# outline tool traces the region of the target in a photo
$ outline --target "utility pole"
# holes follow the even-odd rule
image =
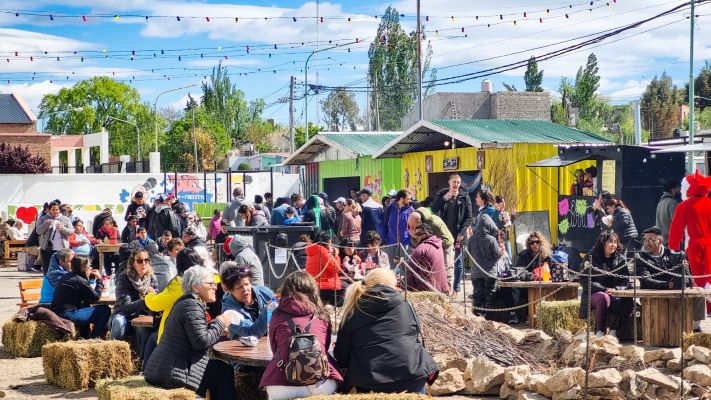
[[[195,130],[195,117],[194,112],[195,104],[191,105],[192,121],[192,132],[194,148],[195,170],[195,172],[199,172],[198,152],[197,151],[197,142]]]
[[[641,101],[637,100],[633,102],[634,112],[634,121],[635,127],[634,125],[635,139],[635,145],[640,146],[642,141],[641,130],[641,117],[640,102]]]
[[[418,96],[418,120],[422,120],[423,116],[423,102],[422,95],[423,97],[422,84],[422,71],[421,48],[422,36],[421,27],[420,0],[417,0],[417,74]]]
[[[378,75],[377,70],[374,76],[374,80],[375,108],[375,119],[376,131],[380,131],[379,105],[378,86]]]
[[[366,98],[365,115],[365,119],[366,131],[371,131],[372,129],[371,125],[370,124],[370,113],[371,113],[369,101],[370,94],[369,85],[368,86],[366,90]]]
[[[688,130],[689,134],[689,145],[694,145],[694,139],[695,124],[694,113],[694,67],[694,48],[695,14],[695,4],[696,0],[690,0],[690,50],[689,73],[689,88],[688,92],[689,112],[688,120],[689,124]],[[695,168],[694,161],[694,152],[688,152],[688,173],[690,174],[694,173]]]
[[[290,154],[293,154],[295,150],[294,124],[294,91],[295,77],[291,75],[290,80],[290,84],[289,107],[289,130],[290,150]]]

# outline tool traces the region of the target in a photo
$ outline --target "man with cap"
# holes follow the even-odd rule
[[[138,225],[145,227],[147,224],[148,205],[145,202],[144,197],[144,193],[141,191],[137,191],[134,195],[133,199],[127,208],[124,218],[125,221],[129,221],[130,216],[136,216],[138,219]]]
[[[383,206],[372,199],[372,189],[365,187],[360,191],[361,206],[362,210],[361,242],[365,243],[365,235],[371,231],[376,231],[381,237],[385,237],[385,226],[383,222]]]
[[[346,202],[346,201],[344,197],[339,197],[334,201],[335,209],[336,224],[336,228],[335,232],[340,232],[341,230],[341,218]]]
[[[672,290],[678,290],[682,288],[682,284],[688,288],[694,286],[684,253],[673,251],[663,245],[663,231],[654,225],[643,232],[643,248],[635,261],[635,275],[639,277],[642,289]],[[693,299],[693,327],[695,332],[700,332],[701,321],[706,318],[706,308],[704,298],[699,297]],[[686,278],[682,281],[682,267]]]
[[[264,286],[264,275],[261,261],[254,251],[248,240],[244,236],[238,235],[234,235],[227,238],[223,245],[223,249],[226,254],[232,256],[235,262],[240,266],[249,266],[254,276],[251,284]]]

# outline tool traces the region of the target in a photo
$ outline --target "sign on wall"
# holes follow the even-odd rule
[[[458,168],[459,157],[451,157],[449,158],[444,158],[443,161],[443,169],[444,171],[453,170],[457,170]]]

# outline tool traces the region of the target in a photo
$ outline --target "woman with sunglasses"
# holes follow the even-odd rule
[[[518,254],[515,267],[518,268],[522,268],[531,273],[537,268],[551,265],[551,247],[542,233],[535,231],[528,236],[526,242],[525,249]]]
[[[146,295],[157,291],[157,281],[151,266],[149,253],[144,249],[137,249],[132,252],[129,259],[127,268],[118,275],[116,282],[116,302],[110,324],[111,338],[120,340],[129,335],[134,331],[129,321],[140,315],[148,315],[144,299]],[[138,338],[139,349],[142,350],[143,338]]]
[[[245,336],[263,337],[267,332],[269,314],[267,308],[274,294],[269,287],[253,284],[254,276],[252,269],[247,265],[239,265],[233,261],[226,261],[220,267],[221,284],[224,291],[222,302],[222,313],[233,309],[237,314],[237,318],[228,326],[229,337],[232,339]]]
[[[223,314],[208,322],[206,303],[215,302],[217,285],[211,271],[196,264],[185,271],[181,284],[183,294],[176,302],[166,324],[164,336],[148,361],[144,373],[145,380],[152,385],[167,388],[177,388],[184,387],[195,391],[204,398],[209,389],[211,400],[235,399],[234,372],[231,366],[219,360],[209,360],[209,350],[219,339],[231,321],[229,317]]]

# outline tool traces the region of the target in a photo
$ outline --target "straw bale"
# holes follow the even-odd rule
[[[10,320],[3,325],[2,332],[2,342],[6,352],[16,357],[37,357],[41,356],[41,350],[43,345],[50,343],[69,340],[73,335],[63,338],[57,338],[54,332],[45,324],[31,320],[20,322]]]
[[[579,318],[579,310],[580,300],[568,300],[566,301],[543,301],[540,306],[537,317],[538,321],[538,328],[550,335],[554,335],[558,329],[564,329],[574,333],[585,328],[585,321]]]
[[[124,341],[115,340],[107,341],[95,339],[72,342],[53,343],[45,345],[42,349],[43,368],[47,382],[64,389],[71,390],[79,390],[93,387],[97,380],[107,378],[119,379],[131,375],[134,369],[129,344]]]
[[[684,351],[691,345],[699,346],[707,348],[711,348],[711,333],[703,332],[694,333],[684,334],[684,342],[683,340],[684,347]]]
[[[421,394],[405,393],[360,393],[358,394],[348,394],[326,395],[320,395],[308,397],[308,400],[422,400],[430,398],[429,396]]]
[[[102,379],[96,382],[96,391],[99,400],[193,400],[197,397],[193,391],[184,388],[174,389],[165,389],[151,386],[146,382],[142,376],[133,376],[126,378],[117,380],[109,379]]]

